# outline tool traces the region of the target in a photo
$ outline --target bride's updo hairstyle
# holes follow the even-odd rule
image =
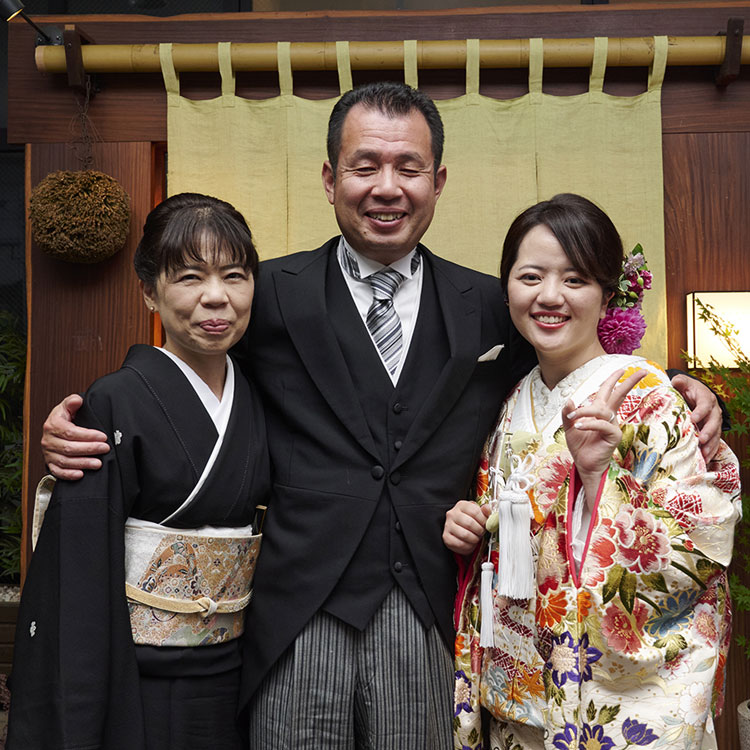
[[[622,241],[612,221],[601,209],[588,199],[572,193],[561,193],[548,200],[534,205],[524,211],[512,222],[504,241],[500,272],[501,283],[506,293],[511,269],[517,258],[520,245],[530,230],[539,225],[545,225],[556,238],[575,270],[585,278],[594,280],[602,287],[605,299],[615,292],[622,269],[623,257]]]
[[[149,214],[144,225],[143,234],[134,256],[134,265],[137,276],[148,287],[153,289],[162,272],[168,274],[195,263],[210,262],[225,253],[230,264],[237,264],[257,278],[259,258],[252,240],[251,232],[242,214],[227,202],[207,195],[192,193],[181,193],[168,198],[154,208]]]

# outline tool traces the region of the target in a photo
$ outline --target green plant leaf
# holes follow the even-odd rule
[[[0,311],[0,415],[3,419],[0,423],[0,512],[0,580],[15,582],[20,576],[22,452],[23,441],[22,428],[23,387],[25,370],[26,344],[21,323],[7,311]]]

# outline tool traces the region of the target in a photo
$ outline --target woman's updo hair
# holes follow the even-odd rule
[[[258,272],[258,255],[253,243],[251,232],[242,214],[227,202],[207,195],[192,193],[181,193],[166,199],[150,212],[144,225],[143,234],[134,255],[134,267],[139,279],[148,287],[155,288],[156,282],[162,272],[169,274],[194,263],[213,262],[219,255],[226,254],[230,263],[239,265],[256,277]]]
[[[605,298],[616,291],[623,261],[623,248],[621,239],[612,221],[597,205],[582,196],[570,193],[561,193],[548,200],[534,205],[522,212],[512,223],[505,238],[501,263],[500,276],[503,289],[507,291],[511,269],[517,258],[520,245],[530,230],[539,225],[547,227],[556,238],[576,271],[586,278],[593,279],[602,287]]]

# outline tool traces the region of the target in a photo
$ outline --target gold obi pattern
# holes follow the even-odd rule
[[[222,643],[239,637],[244,631],[244,609],[250,600],[252,580],[261,542],[261,534],[252,534],[252,528],[181,530],[129,519],[125,527],[126,588],[133,640],[138,645],[194,647]]]

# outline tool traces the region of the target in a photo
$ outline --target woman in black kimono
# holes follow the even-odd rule
[[[57,483],[28,572],[17,625],[8,744],[9,750],[45,748],[109,749],[240,748],[245,740],[236,725],[243,609],[247,602],[259,538],[250,525],[270,486],[263,413],[255,391],[226,352],[242,336],[249,321],[258,258],[245,219],[228,203],[198,194],[181,194],[164,201],[148,216],[134,262],[147,306],[161,317],[166,337],[164,348],[132,346],[120,370],[96,381],[87,392],[76,422],[106,433],[110,447],[100,471],[87,472],[81,481]]]

